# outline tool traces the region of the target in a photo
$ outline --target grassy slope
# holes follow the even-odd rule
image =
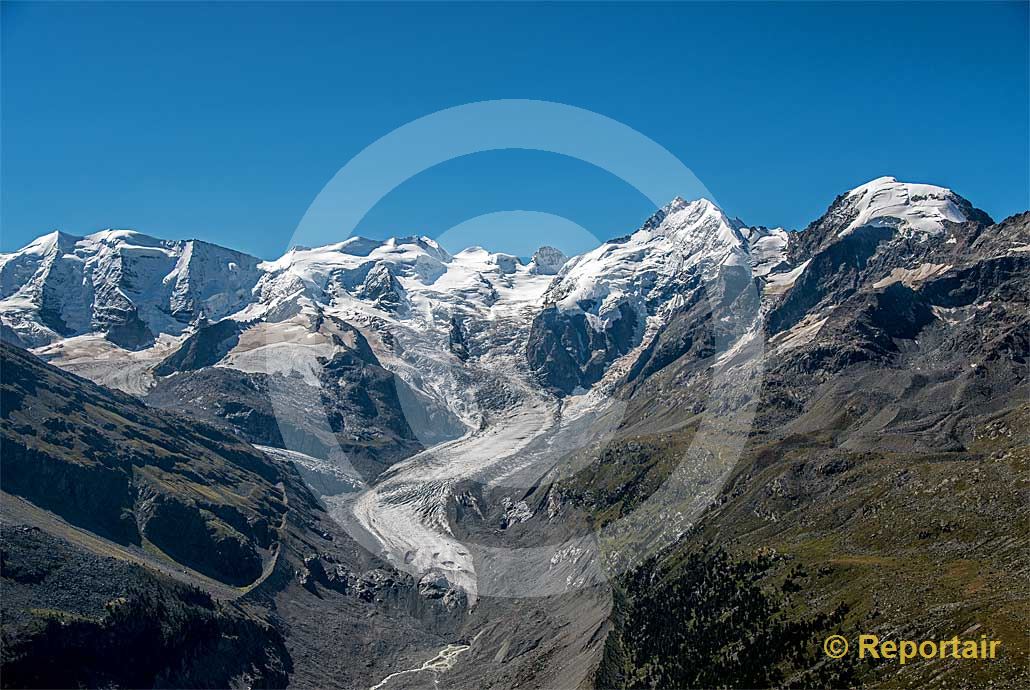
[[[164,412],[154,411],[129,396],[111,391],[47,365],[27,353],[2,344],[3,413],[0,428],[4,448],[2,490],[21,496],[71,522],[120,543],[153,546],[180,562],[228,584],[245,585],[258,577],[277,539],[277,530],[287,510],[282,482],[291,480],[282,468],[255,449],[217,429]]]
[[[0,582],[3,616],[0,676],[4,687],[171,687],[284,686],[294,666],[278,622],[260,602],[281,590],[312,543],[324,541],[315,528],[324,515],[295,471],[218,429],[170,413],[152,410],[133,398],[103,388],[45,364],[25,352],[3,345],[2,490],[0,496]],[[242,569],[240,555],[250,557]]]
[[[1030,427],[1030,405],[980,418],[966,451],[931,453],[850,452],[839,447],[828,433],[806,433],[751,445],[715,504],[672,551],[617,581],[617,623],[599,677],[600,686],[704,687],[706,679],[737,687],[798,684],[803,687],[843,685],[859,681],[888,687],[963,686],[1023,687],[1030,678],[1027,667],[1030,621],[1027,555],[1030,514],[1027,504],[1030,453],[1024,431]],[[986,635],[1003,641],[1001,657],[988,663],[949,660],[876,665],[825,660],[817,648],[828,633],[839,630],[853,641],[859,633],[875,633],[884,638],[949,639],[954,635]],[[617,445],[610,451],[620,458],[580,474],[566,490],[582,504],[603,507],[593,518],[604,522],[630,508],[639,487],[653,486],[668,468],[675,436],[633,440],[634,445],[658,450],[639,462]],[[698,600],[683,608],[682,592],[690,592],[707,570],[721,575],[730,592],[746,591],[754,585],[761,602],[751,613],[766,620],[764,625],[743,624],[732,615],[744,605],[730,597],[720,600],[721,613],[701,622],[691,622]],[[638,630],[648,620],[671,629],[707,625],[707,636],[726,635],[730,641],[719,653],[687,642],[675,650],[663,649]],[[765,665],[764,676],[718,661],[720,652],[732,658],[733,645],[772,636],[785,651]],[[786,620],[810,632],[796,658],[787,654],[781,628]],[[692,656],[697,667],[670,665],[669,659]]]

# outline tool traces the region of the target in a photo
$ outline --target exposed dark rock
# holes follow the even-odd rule
[[[0,545],[4,598],[3,643],[0,653],[0,683],[4,688],[103,687],[285,687],[293,664],[279,630],[239,606],[216,603],[208,594],[127,562],[94,555],[34,528],[4,525]]]
[[[548,246],[542,246],[533,253],[529,267],[532,273],[543,275],[554,275],[558,273],[564,264],[568,261],[568,257],[560,250],[556,248]]]
[[[25,343],[15,330],[5,323],[1,323],[0,326],[0,341],[22,348],[30,347],[27,343]]]
[[[544,384],[564,394],[570,394],[578,387],[587,387],[600,379],[607,367],[613,360],[627,352],[639,342],[641,316],[630,304],[623,302],[618,307],[617,318],[612,318],[606,328],[599,330],[592,325],[584,310],[564,312],[555,306],[545,307],[534,319],[530,332],[527,353],[530,365],[538,374]]]
[[[370,269],[356,295],[360,297],[371,301],[377,306],[387,311],[398,313],[405,311],[408,306],[407,298],[404,290],[392,272],[388,263],[378,262]]]
[[[335,435],[340,448],[349,455],[353,464],[369,481],[391,464],[414,453],[421,447],[408,424],[398,397],[397,387],[403,385],[395,376],[380,365],[366,344],[361,348],[337,353],[325,363],[319,375],[321,385],[318,393],[331,429]]]
[[[469,350],[466,341],[466,335],[462,319],[456,316],[452,316],[450,321],[449,336],[449,345],[451,352],[455,354],[460,360],[465,361],[469,358]]]
[[[313,592],[317,593],[316,583],[327,588],[343,594],[351,593],[357,585],[358,577],[343,565],[335,562],[330,558],[312,554],[305,557],[303,562],[305,570],[300,577],[301,584]]]
[[[154,344],[155,338],[154,334],[138,315],[134,307],[131,311],[108,325],[105,335],[106,339],[125,349],[132,350],[142,350]]]
[[[862,271],[881,243],[894,235],[890,228],[872,227],[859,229],[819,251],[810,258],[810,262],[787,295],[770,313],[767,319],[769,333],[774,334],[795,325],[811,310],[825,299],[839,304],[856,291],[862,281]]]
[[[179,371],[192,371],[213,365],[225,356],[239,341],[239,337],[246,326],[229,318],[215,323],[202,326],[182,343],[177,350],[163,360],[154,369],[154,373],[160,376],[166,376]]]
[[[281,386],[269,386],[268,374],[244,372],[224,367],[207,367],[199,370],[179,373],[160,379],[144,399],[152,406],[181,411],[204,421],[223,425],[241,438],[252,443],[283,448],[283,439],[271,400],[272,392]],[[284,382],[280,388],[289,389]]]

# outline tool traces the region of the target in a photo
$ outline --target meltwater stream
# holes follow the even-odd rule
[[[471,645],[450,644],[445,647],[433,658],[425,662],[421,666],[392,673],[388,675],[375,685],[371,686],[370,690],[379,690],[388,684],[393,679],[397,677],[429,671],[434,673],[438,673],[446,671],[453,667],[459,655],[470,649]]]

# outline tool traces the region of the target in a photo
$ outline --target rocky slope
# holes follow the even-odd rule
[[[140,566],[87,551],[36,527],[4,523],[0,551],[3,566],[2,583],[4,596],[3,651],[0,660],[3,687],[224,687],[244,683],[251,687],[284,687],[293,667],[281,633],[261,617],[236,604],[217,602],[207,593]]]
[[[1020,524],[1027,522],[1028,398],[1030,213],[994,224],[952,194],[935,191],[934,202],[961,209],[961,217],[940,218],[931,211],[916,216],[892,205],[888,219],[873,217],[856,200],[901,194],[892,179],[882,189],[861,188],[837,200],[825,216],[790,241],[784,261],[799,268],[789,289],[765,291],[762,310],[767,349],[757,414],[747,444],[724,489],[676,543],[617,580],[615,625],[596,682],[603,687],[695,687],[718,683],[749,686],[876,684],[1018,687],[1026,683],[1026,563],[1017,554],[1029,546]],[[649,421],[681,418],[688,430],[697,424],[682,408],[697,409],[708,390],[691,362],[705,353],[689,349],[644,382],[628,377],[621,390],[629,398],[632,447],[655,450],[629,453],[626,440],[614,445],[575,478],[538,491],[563,495],[604,524],[636,508],[675,470],[664,449],[678,440]],[[825,663],[817,646],[831,632],[909,637],[971,630],[1005,640],[1009,653],[990,668],[965,664],[858,665]],[[712,588],[711,598],[683,603],[700,581]],[[762,657],[765,648],[796,648],[796,653]],[[750,589],[746,608],[730,603]]]
[[[418,582],[358,546],[328,517],[297,471],[325,489],[328,470],[302,454],[255,448],[215,426],[146,406],[136,399],[64,372],[6,343],[0,345],[3,411],[0,431],[0,588],[4,591],[0,683],[5,687],[324,687],[329,680],[342,686],[369,685],[414,653],[430,653],[458,635],[464,611],[459,592],[431,580]],[[361,478],[340,475],[336,485],[361,486]],[[351,639],[353,648],[340,657],[340,639]],[[377,659],[377,663],[354,664],[361,657]]]
[[[48,366],[33,355],[0,343],[0,367],[3,372],[0,477],[0,550],[4,599],[2,674],[4,687],[145,686],[223,686],[243,682],[266,688],[286,684],[292,664],[280,632],[256,611],[211,598],[229,599],[260,585],[284,558],[290,497],[295,507],[313,500],[291,467],[280,464],[223,432],[183,417],[156,413],[137,400]]]
[[[246,585],[261,576],[263,563],[277,547],[277,529],[285,518],[284,470],[263,454],[216,429],[179,417],[157,413],[137,400],[60,372],[34,357],[7,344],[0,344],[3,370],[3,418],[0,424],[3,442],[3,491],[25,498],[73,523],[121,544],[150,545],[199,572],[232,585]]]

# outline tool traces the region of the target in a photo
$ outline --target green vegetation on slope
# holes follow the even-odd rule
[[[57,688],[80,687],[227,687],[238,683],[254,687],[283,687],[293,666],[279,631],[239,605],[214,602],[209,594],[127,562],[88,553],[35,528],[4,526],[0,554],[4,608],[0,662],[0,685],[5,688],[34,687]]]
[[[938,682],[951,687],[1024,687],[1030,679],[1028,667],[1030,616],[1026,555],[1030,542],[1026,497],[1030,484],[1030,453],[1023,430],[1030,428],[1030,405],[980,418],[966,451],[927,453],[846,450],[824,433],[796,434],[751,445],[719,499],[676,546],[617,580],[615,625],[598,680],[599,687],[844,687],[852,682],[882,687],[915,688]],[[894,663],[825,659],[817,643],[838,630],[854,643],[858,634],[875,634],[886,639],[948,639],[957,634],[1002,640],[1000,657],[994,661],[916,660],[901,667]],[[608,482],[621,481],[631,486],[650,481],[632,475],[656,471],[653,463],[609,464]]]
[[[51,367],[32,355],[6,344],[0,344],[2,419],[2,489],[57,514],[69,522],[122,544],[152,545],[179,562],[220,581],[237,586],[249,584],[261,575],[263,564],[278,538],[276,530],[287,510],[279,483],[289,479],[282,468],[261,452],[214,427],[147,407],[137,400]]]
[[[848,609],[841,605],[828,614],[819,612],[807,617],[787,616],[790,593],[796,587],[790,578],[778,589],[762,582],[776,560],[767,553],[751,559],[735,559],[722,549],[707,547],[663,562],[654,556],[624,578],[616,587],[616,631],[608,638],[598,686],[603,687],[649,688],[768,687],[841,687],[853,680],[853,664],[819,664],[822,638],[836,630]]]

